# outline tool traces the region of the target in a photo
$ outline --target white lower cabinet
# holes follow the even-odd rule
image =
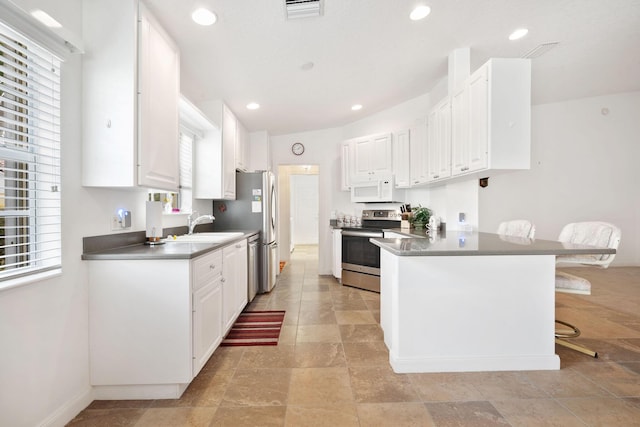
[[[245,239],[194,259],[120,260],[101,260],[89,261],[89,307],[90,375],[95,399],[154,399],[179,398],[216,349],[227,331],[247,303],[247,245]]]
[[[342,260],[342,240],[341,229],[332,229],[333,252],[332,273],[336,279],[341,279],[341,274],[342,266],[341,268]]]

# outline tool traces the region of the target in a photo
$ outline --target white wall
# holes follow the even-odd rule
[[[331,230],[329,226],[330,212],[338,206],[342,207],[350,204],[348,193],[340,191],[340,183],[338,178],[340,174],[340,148],[339,144],[342,139],[341,129],[336,128],[279,136],[271,136],[272,171],[278,174],[278,165],[319,165],[319,274],[331,274]],[[278,216],[279,225],[278,229],[279,257],[281,261],[288,261],[290,257],[288,246],[289,239],[288,212],[283,213],[279,211]],[[296,142],[304,143],[305,151],[303,155],[297,156],[291,152],[291,145]],[[283,194],[282,190],[283,180],[278,175],[279,198],[288,197],[288,194]],[[288,177],[284,182],[288,183]]]
[[[73,54],[62,66],[62,121],[61,125],[62,147],[62,195],[63,231],[62,252],[63,271],[61,276],[16,288],[0,291],[0,342],[2,346],[0,353],[0,426],[32,426],[57,420],[59,425],[90,402],[88,358],[87,271],[80,259],[82,244],[81,240],[93,218],[91,218],[93,199],[84,197],[77,184],[80,180],[80,141],[81,129],[78,125],[81,112],[80,72],[82,58]],[[66,17],[65,22],[80,29],[81,0],[76,0],[74,14]]]
[[[638,162],[640,158],[640,91],[536,106],[532,109],[532,168],[528,170],[490,177],[488,187],[479,190],[480,230],[494,232],[500,221],[518,218],[528,218],[536,224],[536,237],[543,239],[556,239],[563,225],[577,221],[602,220],[617,224],[622,230],[622,241],[613,265],[640,265],[640,193],[638,177]],[[609,114],[603,114],[603,109],[607,109]]]
[[[132,231],[144,231],[146,191],[94,189],[81,187],[81,120],[82,116],[81,91],[81,55],[75,54],[69,56],[62,66],[61,132],[62,140],[62,276],[0,292],[0,425],[16,427],[43,425],[62,426],[91,402],[88,348],[88,281],[87,264],[81,260],[83,236],[111,234],[111,217],[120,207],[132,210]],[[57,1],[52,9],[49,1],[14,0],[14,3],[28,10],[37,6],[49,11],[81,40],[82,0]],[[185,215],[165,217],[164,226],[186,225]],[[211,211],[211,202],[198,205],[203,213]]]

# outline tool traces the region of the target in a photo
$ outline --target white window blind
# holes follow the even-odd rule
[[[192,176],[193,144],[195,136],[192,132],[183,129],[180,133],[179,151],[180,161],[179,179],[180,195],[180,209],[184,212],[191,212],[192,208]]]
[[[61,213],[60,166],[60,59],[48,51],[0,22],[0,281],[19,276],[61,267]]]

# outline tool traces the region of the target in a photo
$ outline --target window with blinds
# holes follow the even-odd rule
[[[60,167],[60,59],[47,50],[0,23],[0,281],[19,276],[61,267],[61,214]]]
[[[179,176],[179,185],[180,191],[179,195],[180,205],[180,210],[183,212],[192,212],[192,206],[193,193],[192,188],[192,170],[193,144],[195,136],[192,132],[185,129],[180,131],[179,153],[180,159],[179,163],[180,167]]]

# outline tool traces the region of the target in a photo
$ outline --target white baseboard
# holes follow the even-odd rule
[[[160,399],[178,399],[185,391],[189,384],[164,384],[142,385],[121,385],[93,386],[93,398],[96,400],[137,400]]]
[[[48,417],[38,424],[38,427],[63,427],[67,424],[78,414],[88,406],[93,401],[92,390],[90,386],[86,390],[69,400],[48,416]]]

